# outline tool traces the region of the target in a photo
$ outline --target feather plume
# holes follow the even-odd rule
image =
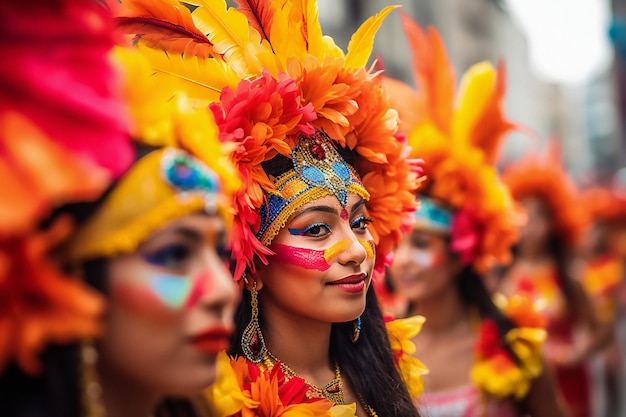
[[[235,89],[240,79],[223,61],[211,59],[202,59],[195,56],[185,56],[177,54],[170,55],[165,52],[144,47],[139,47],[140,51],[148,60],[151,66],[156,72],[155,76],[174,77],[182,81],[185,91],[191,97],[206,104],[210,102],[219,101],[219,94],[226,85]]]
[[[377,14],[367,19],[357,30],[352,36],[348,45],[348,51],[346,55],[345,68],[359,68],[366,65],[372,51],[375,35],[383,21],[387,17],[391,11],[400,6],[387,6]]]
[[[304,36],[304,24],[301,9],[297,6],[296,1],[284,0],[271,0],[272,8],[274,11],[274,17],[272,26],[270,32],[270,39],[272,47],[276,54],[282,59],[284,64],[288,57],[295,57],[303,60],[307,52],[307,47],[306,40]]]
[[[429,26],[427,35],[406,13],[400,12],[401,23],[406,33],[413,56],[413,65],[414,77],[419,93],[423,98],[425,105],[422,110],[430,113],[430,118],[441,132],[448,133],[454,107],[454,101],[456,78],[454,70],[447,55],[443,41],[437,31]]]
[[[250,75],[249,67],[246,61],[246,57],[244,52],[246,45],[251,42],[250,35],[250,28],[246,16],[233,7],[229,8],[224,0],[194,0],[198,7],[192,12],[193,21],[200,30],[208,34],[208,38],[212,43],[214,48],[217,53],[221,54],[231,67],[244,78]]]
[[[134,34],[140,41],[153,48],[162,49],[175,53],[205,57],[218,55],[209,39],[195,26],[190,11],[176,0],[165,0],[157,2],[150,0],[126,0],[123,4],[123,8],[115,19],[118,31],[128,34]]]
[[[481,113],[470,133],[470,139],[473,145],[482,149],[488,162],[493,165],[497,158],[499,146],[507,133],[512,130],[519,127],[505,118],[503,103],[506,86],[504,63],[500,61],[497,71],[493,91],[489,96]]]
[[[270,6],[271,1],[267,0],[235,0],[238,5],[238,10],[246,16],[251,27],[258,31],[262,38],[269,41],[269,35],[272,24],[274,12]]]

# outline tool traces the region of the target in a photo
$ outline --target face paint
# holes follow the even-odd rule
[[[284,264],[298,266],[308,270],[313,269],[321,271],[326,271],[330,266],[324,257],[324,251],[300,248],[290,246],[281,244],[273,244],[268,247],[276,254],[272,258],[273,262]]]
[[[343,240],[336,243],[324,251],[324,258],[328,263],[335,257],[349,248],[350,244],[350,240]]]
[[[346,209],[344,208],[343,208],[340,213],[340,218],[344,221],[348,221],[349,217],[349,215]]]
[[[415,264],[421,268],[425,269],[429,269],[438,266],[442,263],[443,259],[442,253],[438,251],[436,252],[418,250],[414,250],[413,253],[412,259]]]
[[[304,228],[288,228],[289,233],[294,236],[302,236],[304,235],[311,230],[317,227],[322,227],[326,228],[330,230],[330,228],[326,223],[318,222],[310,225]]]
[[[372,240],[368,240],[358,239],[359,243],[363,246],[366,251],[367,257],[370,259],[374,259],[375,255],[375,246],[373,241]]]
[[[113,286],[114,297],[130,309],[140,313],[155,314],[171,313],[184,307],[191,308],[195,306],[208,289],[207,271],[203,271],[193,278],[183,276],[166,274],[147,274],[139,280],[121,282]]]

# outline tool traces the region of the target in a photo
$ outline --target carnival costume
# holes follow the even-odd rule
[[[232,223],[230,199],[241,183],[236,170],[224,152],[212,114],[207,109],[193,110],[182,95],[164,104],[158,88],[149,77],[150,68],[140,55],[121,50],[113,53],[114,33],[110,10],[97,2],[63,1],[5,2],[1,4],[0,50],[13,58],[12,66],[0,69],[0,130],[0,172],[3,182],[0,214],[0,374],[13,362],[23,372],[34,376],[44,371],[40,356],[48,345],[65,345],[81,342],[80,370],[83,413],[90,416],[104,415],[96,369],[97,353],[90,341],[102,335],[102,316],[106,309],[106,298],[66,270],[68,264],[133,252],[142,241],[168,221],[198,211],[220,212],[228,225]],[[82,224],[75,224],[64,208],[72,204],[94,203],[99,199],[97,210]],[[153,149],[143,157],[136,157],[132,139]]]
[[[503,179],[517,201],[527,198],[538,198],[546,205],[551,217],[552,230],[559,239],[559,243],[564,251],[573,251],[579,243],[587,225],[587,216],[578,201],[578,193],[571,179],[565,171],[561,163],[558,148],[553,141],[544,154],[529,154],[518,162],[507,167],[504,172]],[[567,304],[557,271],[555,266],[547,265],[531,271],[523,271],[512,282],[510,292],[516,294],[524,294],[535,300],[540,300],[545,306],[542,312],[546,319],[549,337],[546,344],[548,352],[557,352],[564,345],[571,345],[573,341],[574,306],[569,310]],[[590,414],[589,380],[585,365],[565,367],[555,366],[555,375],[559,389],[573,416],[586,416]]]
[[[455,99],[455,75],[439,34],[432,26],[425,32],[406,15],[402,13],[401,20],[413,53],[413,68],[417,91],[397,80],[385,79],[385,85],[402,121],[401,128],[406,134],[414,155],[420,155],[425,161],[426,184],[420,193],[421,207],[416,213],[415,228],[450,236],[450,247],[463,264],[481,273],[498,263],[507,263],[510,258],[510,249],[517,239],[517,229],[521,219],[519,211],[493,166],[499,144],[505,134],[516,127],[503,114],[503,101],[505,90],[503,67],[495,69],[488,63],[480,63],[470,68],[463,77]],[[506,399],[521,399],[526,395],[532,382],[542,371],[540,349],[545,333],[534,319],[534,314],[528,303],[521,300],[513,300],[504,310],[516,327],[503,336],[492,320],[484,318],[478,327],[478,341],[475,348],[476,359],[471,374],[473,385],[454,392],[436,393],[425,392],[418,403],[434,416],[460,415],[467,416],[480,415],[483,404],[489,416],[508,416],[514,411]]]
[[[186,81],[186,90],[199,106],[208,105],[216,118],[222,141],[235,145],[231,156],[244,179],[244,187],[234,198],[235,220],[232,241],[236,281],[242,280],[246,271],[255,272],[255,262],[267,263],[273,253],[272,241],[290,217],[306,203],[325,196],[335,196],[345,208],[348,192],[365,199],[368,213],[373,221],[370,228],[374,242],[362,242],[370,258],[376,256],[376,270],[383,271],[386,256],[410,225],[420,171],[419,163],[408,159],[408,149],[397,137],[397,113],[389,104],[378,72],[365,66],[372,49],[375,31],[394,7],[388,7],[365,22],[354,34],[345,54],[330,37],[322,35],[315,1],[237,1],[239,8],[227,7],[225,1],[194,1],[191,13],[184,3],[172,0],[154,1],[125,1],[117,22],[121,31],[134,34],[140,50],[148,57],[158,78],[178,78]],[[256,293],[253,288],[253,320],[245,331],[242,345],[247,358],[230,359],[238,381],[241,400],[223,414],[266,415],[272,410],[309,412],[313,415],[327,415],[340,390],[338,377],[322,390],[298,377],[287,366],[275,366],[278,361],[268,356],[257,320]],[[291,159],[294,168],[276,178],[267,176],[262,164],[278,155]],[[354,151],[354,161],[347,163],[340,153],[342,149]],[[331,412],[354,413],[345,409],[334,407]],[[360,322],[355,322],[355,338],[360,330]]]
[[[624,278],[624,265],[617,253],[612,253],[612,247],[607,242],[603,242],[608,246],[605,252],[590,260],[583,276],[583,285],[596,306],[596,311],[599,319],[606,322],[613,322],[616,318],[618,311],[618,290]],[[581,201],[590,219],[606,228],[604,235],[610,234],[612,228],[626,227],[626,200],[608,188],[597,187],[583,192]],[[608,240],[608,236],[603,236],[603,240]]]

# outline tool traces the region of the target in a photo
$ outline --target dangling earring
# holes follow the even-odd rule
[[[258,320],[258,292],[256,288],[256,281],[253,281],[251,292],[251,318],[242,335],[241,345],[245,358],[254,364],[259,363],[265,358],[265,343]]]
[[[358,340],[360,336],[361,328],[361,316],[360,316],[355,320],[354,325],[354,329],[351,338],[352,343],[356,343]]]
[[[101,401],[102,389],[99,381],[97,369],[98,354],[91,340],[82,340],[80,343],[80,365],[82,392],[82,403],[83,415],[87,417],[106,417],[106,411]]]

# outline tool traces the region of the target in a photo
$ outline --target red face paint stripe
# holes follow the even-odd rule
[[[271,259],[275,262],[283,264],[298,266],[308,270],[313,269],[321,271],[329,270],[330,266],[324,257],[324,251],[300,248],[279,244],[272,244],[268,248],[273,251],[276,255]]]

